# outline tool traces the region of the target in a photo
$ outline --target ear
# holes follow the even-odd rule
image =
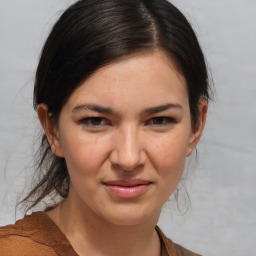
[[[38,105],[37,110],[38,117],[43,128],[45,132],[52,151],[56,156],[60,157],[64,157],[60,141],[59,134],[57,127],[57,125],[53,123],[50,117],[51,113],[48,112],[48,107],[46,104],[42,103]]]
[[[208,107],[207,101],[205,99],[201,99],[198,104],[199,114],[198,121],[196,125],[195,130],[192,130],[190,136],[188,148],[187,152],[187,156],[190,156],[192,152],[196,146],[199,141],[205,125],[207,113]]]

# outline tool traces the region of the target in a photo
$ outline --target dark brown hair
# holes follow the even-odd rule
[[[195,129],[198,116],[198,103],[201,96],[209,100],[209,89],[207,69],[204,57],[195,34],[190,24],[181,12],[167,0],[80,0],[68,8],[61,16],[54,26],[44,45],[36,73],[34,89],[34,108],[36,109],[38,104],[43,103],[47,105],[53,121],[57,123],[61,109],[71,94],[80,84],[101,67],[133,53],[160,49],[166,52],[175,63],[186,79],[189,98],[192,125]],[[45,134],[43,134],[37,156],[37,170],[40,175],[39,181],[22,202],[30,202],[26,210],[31,209],[47,196],[53,193],[65,198],[68,194],[70,180],[65,160],[54,155],[51,150]]]

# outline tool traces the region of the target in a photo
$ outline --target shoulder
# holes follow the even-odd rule
[[[185,248],[178,244],[174,243],[171,239],[167,238],[158,226],[157,225],[156,230],[159,236],[161,243],[161,249],[162,253],[161,256],[202,256],[189,250]]]
[[[40,256],[47,255],[51,256],[62,255],[68,255],[61,252],[72,251],[72,248],[67,240],[57,227],[49,218],[45,213],[41,212],[37,212],[30,215],[26,216],[22,219],[17,221],[14,225],[8,225],[0,228],[0,256],[10,256],[17,255],[21,256],[30,255],[35,255]],[[71,253],[70,255],[75,255]]]
[[[7,234],[1,231],[1,228],[0,231],[0,255],[3,256],[12,256],[17,255],[21,256],[34,255],[42,256],[44,255],[55,256],[57,255],[53,249],[47,246],[36,242],[27,237],[23,237],[22,235],[14,234]]]
[[[183,247],[178,244],[173,243],[178,254],[176,255],[183,256],[202,256],[189,250]]]

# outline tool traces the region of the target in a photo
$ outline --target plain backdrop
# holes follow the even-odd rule
[[[256,0],[176,0],[172,2],[177,5],[189,19],[197,34],[210,66],[215,85],[216,94],[214,103],[210,105],[210,109],[206,130],[198,148],[197,168],[193,168],[193,159],[189,168],[193,169],[187,177],[187,186],[191,201],[191,206],[188,212],[182,217],[174,203],[166,203],[159,224],[166,234],[176,242],[204,255],[233,256],[252,255],[256,238],[256,102],[256,86],[255,82],[256,66]],[[25,177],[33,178],[32,153],[36,132],[39,128],[37,118],[32,106],[32,95],[34,74],[41,48],[52,25],[66,7],[75,1],[61,0],[0,0],[0,137],[0,225],[4,225],[15,221],[15,204],[25,185]],[[16,218],[22,217],[22,212],[18,212]]]

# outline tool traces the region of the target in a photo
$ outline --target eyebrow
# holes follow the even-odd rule
[[[111,108],[110,107],[106,107],[94,104],[82,104],[73,108],[72,111],[73,113],[76,112],[83,110],[91,110],[99,113],[106,114],[119,114]],[[165,111],[171,109],[175,108],[178,109],[182,109],[182,106],[179,104],[168,103],[168,104],[161,105],[153,107],[147,108],[141,112],[141,113],[145,115],[154,114]]]
[[[165,111],[171,109],[175,108],[178,109],[182,109],[182,106],[179,104],[168,103],[168,104],[161,105],[149,108],[146,109],[141,112],[144,114],[154,114]]]
[[[114,114],[115,112],[114,110],[108,107],[104,107],[99,105],[91,104],[81,104],[83,105],[79,105],[72,109],[72,112],[76,112],[84,109],[87,110],[87,109],[90,110],[104,114]]]

